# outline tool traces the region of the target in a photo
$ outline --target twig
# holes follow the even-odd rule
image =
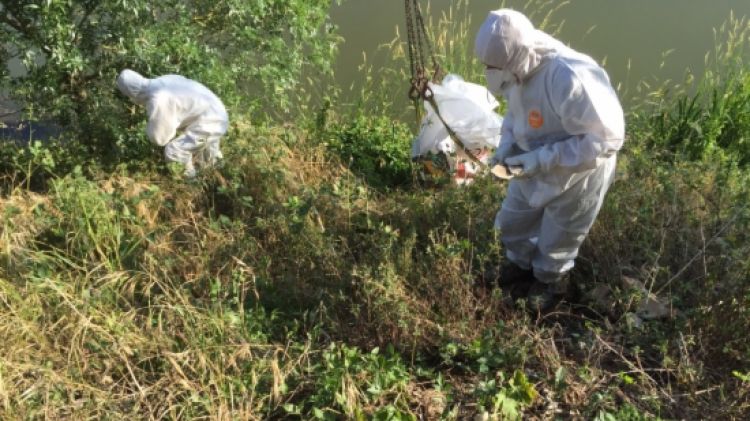
[[[714,386],[707,389],[702,390],[694,392],[678,394],[672,395],[675,397],[690,397],[697,396],[715,391],[722,388],[721,384],[717,386]]]
[[[610,351],[617,355],[623,362],[629,366],[633,373],[637,373],[642,375],[649,379],[653,386],[666,398],[672,403],[676,402],[671,395],[662,390],[657,381],[651,376],[641,367],[638,366],[626,358],[621,352],[617,350],[608,343],[602,339],[599,335],[595,333],[596,339],[606,348]]]
[[[4,114],[0,114],[0,119],[3,118],[14,115],[14,114],[18,114],[22,111],[21,110],[17,110],[15,111],[9,112]]]
[[[711,244],[719,238],[736,220],[739,216],[741,208],[733,216],[730,220],[726,222],[716,234],[703,245],[702,249],[697,252],[687,263],[660,288],[656,292],[657,296],[675,280],[680,276],[700,257],[705,253],[707,246]]]

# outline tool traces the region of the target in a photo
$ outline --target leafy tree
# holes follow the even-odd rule
[[[289,94],[306,65],[316,66],[316,72],[329,70],[337,42],[327,14],[332,0],[163,0],[155,2],[147,0],[0,0],[0,58],[4,64],[13,59],[20,60],[25,70],[23,75],[11,78],[4,65],[0,85],[18,104],[24,104],[25,118],[53,120],[90,147],[103,153],[120,150],[134,136],[141,136],[138,130],[128,130],[143,120],[142,114],[134,111],[116,90],[115,77],[122,68],[131,68],[149,77],[170,73],[178,73],[201,81],[215,91],[226,103],[232,115],[260,110],[265,101],[282,110],[289,105]]]

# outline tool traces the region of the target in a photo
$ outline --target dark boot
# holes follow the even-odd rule
[[[507,287],[516,284],[530,284],[535,281],[533,271],[529,269],[524,269],[512,262],[506,262],[500,269],[499,277],[497,282],[500,287]]]
[[[549,284],[538,281],[534,282],[529,289],[527,295],[527,307],[530,312],[534,314],[543,313],[548,311],[555,307],[562,299],[570,295],[570,283],[568,274],[565,274],[561,279],[554,283]]]
[[[499,287],[512,296],[513,300],[526,297],[529,288],[534,281],[533,271],[524,269],[511,262],[505,262],[501,267],[493,266],[484,271],[481,284],[488,289],[493,289]]]
[[[524,269],[517,265],[511,262],[506,262],[500,270],[500,272],[497,284],[502,289],[506,299],[510,305],[518,300],[526,297],[532,284],[535,280],[532,270]]]

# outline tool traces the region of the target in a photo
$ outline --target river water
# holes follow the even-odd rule
[[[564,24],[557,37],[574,48],[604,62],[614,85],[619,87],[622,95],[633,95],[638,84],[645,81],[651,85],[668,80],[681,81],[688,69],[697,74],[703,73],[705,54],[714,47],[714,29],[722,25],[733,11],[737,17],[750,17],[750,0],[572,0],[553,15],[553,22]],[[345,41],[341,46],[336,70],[337,80],[345,87],[362,76],[356,69],[362,62],[363,52],[372,58],[379,46],[394,39],[397,25],[404,35],[404,0],[344,0],[342,4],[332,8],[332,17]],[[502,2],[498,0],[468,0],[468,10],[472,23],[467,39],[455,40],[473,46],[474,34],[490,10],[499,8]],[[436,18],[460,2],[453,0],[430,0],[431,14]],[[504,1],[505,6],[524,11],[527,1]]]

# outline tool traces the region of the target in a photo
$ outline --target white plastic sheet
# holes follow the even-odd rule
[[[498,147],[502,123],[502,117],[493,111],[500,105],[494,97],[484,86],[466,82],[459,75],[451,74],[446,76],[440,85],[430,84],[440,115],[470,151],[486,163],[490,156],[487,150]],[[419,134],[414,140],[412,146],[412,158],[417,159],[432,154],[445,153],[449,158],[450,168],[457,183],[464,184],[478,171],[478,166],[469,160],[452,139],[431,105],[425,101],[426,114],[422,120]]]
[[[466,147],[470,149],[495,148],[499,143],[502,118],[494,111],[499,105],[496,99],[485,87],[464,81],[460,76],[452,74],[445,77],[441,85],[430,84],[440,114],[448,125],[452,128]],[[425,155],[429,152],[436,153],[455,153],[456,146],[430,104],[425,102],[426,114],[421,123],[420,132],[413,144],[412,151],[412,157],[417,157]]]

